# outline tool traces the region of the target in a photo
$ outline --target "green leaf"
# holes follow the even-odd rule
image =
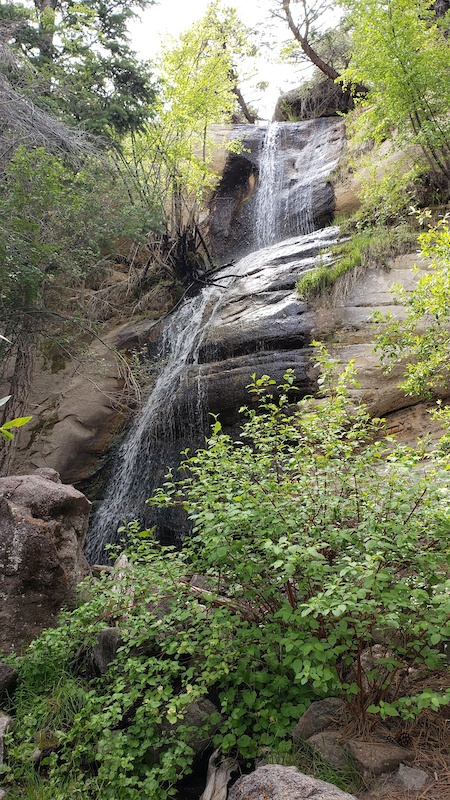
[[[11,428],[20,427],[24,425],[32,419],[31,415],[26,417],[16,418],[7,422],[2,425],[2,429],[7,431],[11,429]]]

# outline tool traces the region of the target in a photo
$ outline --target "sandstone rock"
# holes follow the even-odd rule
[[[373,351],[374,327],[371,317],[374,311],[389,312],[398,319],[404,315],[404,308],[398,304],[390,289],[393,284],[401,283],[408,292],[413,288],[420,277],[427,274],[429,266],[426,260],[420,258],[415,251],[388,260],[386,268],[376,267],[367,269],[350,277],[347,284],[337,285],[331,296],[325,297],[316,303],[316,313],[313,336],[320,340],[327,336],[332,339],[328,349],[331,355],[346,365],[353,358],[358,374],[359,387],[350,392],[355,401],[366,403],[370,415],[386,418],[388,434],[396,437],[399,442],[414,446],[418,438],[429,432],[435,441],[443,432],[438,423],[431,420],[428,410],[433,405],[428,402],[419,402],[417,398],[407,397],[398,385],[404,374],[404,365],[398,365],[388,376],[381,370],[379,354]],[[448,396],[449,388],[439,392],[442,397]],[[412,271],[416,264],[418,272]]]
[[[68,363],[62,368],[49,371],[47,362],[39,364],[33,379],[32,390],[27,410],[33,417],[29,425],[20,430],[19,444],[12,467],[19,473],[31,472],[35,469],[48,466],[58,471],[65,483],[83,484],[93,491],[93,477],[102,466],[109,448],[123,432],[135,403],[126,386],[123,370],[115,355],[116,350],[128,352],[151,349],[160,332],[156,318],[170,309],[175,302],[166,289],[165,298],[158,299],[158,310],[146,309],[148,318],[116,326],[110,331],[101,331],[102,341],[95,340],[87,352]],[[8,394],[6,385],[2,394]]]
[[[93,648],[92,653],[92,658],[95,669],[101,674],[106,673],[111,662],[115,657],[120,641],[120,630],[116,627],[109,627],[99,632],[96,643]]]
[[[19,648],[33,639],[42,629],[55,623],[57,615],[63,605],[70,605],[75,601],[77,584],[88,574],[89,568],[82,552],[87,528],[90,504],[86,497],[72,487],[61,484],[55,473],[43,475],[36,473],[32,475],[14,476],[0,479],[0,648],[9,651]]]
[[[7,732],[12,728],[13,724],[13,719],[8,715],[0,711],[0,766],[4,760],[4,737]]]
[[[359,773],[364,776],[377,775],[392,772],[403,762],[411,762],[414,758],[414,752],[396,745],[385,743],[350,740],[344,746],[344,750],[350,757]]]
[[[418,790],[422,788],[430,782],[430,777],[425,771],[417,768],[411,768],[404,764],[400,764],[394,777],[396,782],[405,789],[410,790]]]
[[[239,779],[231,788],[227,800],[279,800],[306,800],[312,797],[316,800],[355,800],[354,796],[343,791],[331,784],[301,773],[294,767],[286,767],[274,764],[260,767],[252,773]]]
[[[339,768],[345,768],[349,764],[349,759],[343,748],[342,735],[340,731],[329,730],[325,730],[308,738],[306,742],[311,749],[324,761],[334,767]]]
[[[277,102],[273,119],[275,121],[309,120],[324,117],[331,117],[346,113],[354,107],[353,99],[350,92],[345,91],[330,78],[324,78],[290,90],[282,95]]]
[[[0,662],[0,694],[4,692],[9,692],[13,691],[17,683],[18,671],[5,662]]]
[[[306,740],[318,733],[322,732],[344,713],[345,705],[344,701],[339,698],[332,697],[319,701],[313,702],[302,716],[292,732],[292,738],[295,743]]]

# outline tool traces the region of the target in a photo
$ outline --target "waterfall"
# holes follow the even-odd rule
[[[259,162],[259,183],[254,210],[255,248],[264,247],[299,233],[311,233],[316,227],[314,217],[318,191],[323,191],[328,177],[336,163],[335,152],[329,145],[336,131],[328,118],[298,123],[271,123],[267,129]]]
[[[186,438],[197,438],[199,429],[206,431],[207,413],[201,398],[201,391],[196,391],[194,402],[187,403],[187,415],[181,421],[179,405],[185,392],[189,365],[198,363],[198,352],[209,320],[213,316],[215,306],[220,298],[220,290],[209,286],[199,295],[186,301],[180,309],[171,316],[163,333],[161,347],[161,359],[162,367],[154,387],[141,412],[121,446],[116,457],[117,466],[107,488],[105,497],[95,514],[91,525],[92,531],[86,547],[86,556],[94,562],[102,557],[105,543],[117,541],[117,528],[123,521],[138,518],[146,522],[145,502],[155,485],[154,479],[157,474],[162,478],[170,458],[170,445],[178,438],[177,431],[182,421]]]
[[[269,125],[265,137],[259,162],[259,184],[256,199],[255,217],[256,247],[258,249],[273,244],[277,237],[277,229],[276,220],[278,216],[281,199],[281,190],[283,174],[279,167],[279,143],[281,124],[276,122]]]
[[[306,375],[308,359],[304,349],[308,342],[310,319],[295,292],[295,282],[299,273],[312,267],[322,249],[336,241],[337,229],[331,227],[307,236],[315,210],[306,211],[306,198],[314,199],[314,189],[307,186],[315,180],[318,169],[325,176],[335,164],[328,152],[326,120],[319,120],[319,126],[308,123],[284,124],[270,127],[265,139],[266,144],[261,157],[257,235],[261,242],[270,245],[241,259],[238,263],[214,274],[214,284],[206,287],[195,297],[188,300],[168,318],[161,340],[161,367],[155,386],[116,455],[116,467],[103,499],[93,517],[86,552],[91,563],[104,558],[104,543],[118,541],[117,529],[123,521],[138,519],[146,526],[157,522],[164,539],[164,524],[144,502],[163,479],[169,464],[177,465],[177,454],[187,447],[201,446],[208,431],[210,409],[214,410],[214,396],[223,404],[227,385],[244,392],[252,373],[259,368],[271,374],[278,369],[281,377],[287,366],[300,367]],[[286,168],[279,183],[279,142],[288,140],[289,178],[286,187]],[[293,150],[292,137],[299,131],[305,158],[303,167],[302,154]],[[269,239],[279,240],[287,228],[292,238],[273,245]],[[312,152],[318,156],[319,168],[311,168]],[[292,179],[292,170],[301,174],[301,181]],[[169,526],[170,530],[178,530],[176,518]],[[318,127],[323,135],[321,144],[317,137]],[[305,392],[312,389],[305,378]]]

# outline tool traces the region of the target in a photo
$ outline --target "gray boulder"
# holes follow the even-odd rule
[[[120,630],[116,627],[109,627],[99,632],[96,643],[93,648],[92,653],[92,658],[95,669],[100,674],[106,673],[109,665],[115,657],[117,649],[120,643]]]
[[[228,796],[228,800],[269,800],[307,800],[312,797],[316,800],[355,800],[354,796],[343,791],[331,784],[301,773],[294,767],[287,767],[274,764],[260,767],[252,773],[239,779],[232,787]]]
[[[345,711],[345,703],[341,698],[332,697],[313,702],[299,720],[292,732],[293,741],[296,743],[306,740],[318,733],[320,733],[330,726],[334,722],[343,718]]]
[[[74,604],[77,585],[90,572],[83,551],[91,504],[82,493],[60,482],[58,472],[43,468],[30,475],[13,476],[0,479],[0,649],[6,651],[18,650],[28,643],[45,628],[54,624],[61,607]]]
[[[374,776],[392,772],[396,770],[400,763],[413,761],[415,755],[413,751],[391,743],[370,742],[355,740],[349,740],[344,746],[344,751],[348,754],[356,769],[364,777]]]
[[[314,735],[307,739],[307,743],[314,753],[318,755],[323,761],[330,765],[339,769],[346,768],[349,763],[349,759],[343,748],[342,735],[342,731],[332,730],[325,730]]]
[[[400,764],[396,773],[395,774],[395,781],[406,790],[417,790],[421,789],[430,783],[430,777],[424,770],[416,768],[411,768],[404,764]]]

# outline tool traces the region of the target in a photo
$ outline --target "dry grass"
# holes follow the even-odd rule
[[[400,720],[390,721],[388,731],[392,741],[398,742],[398,735],[403,732],[407,734],[410,740],[407,747],[415,752],[415,758],[411,765],[426,772],[430,777],[431,781],[426,787],[416,790],[409,790],[402,788],[395,784],[391,776],[386,776],[380,779],[372,788],[368,788],[357,794],[358,800],[450,800],[450,716],[447,709],[438,713],[426,710],[413,722],[405,724]],[[371,739],[376,735],[379,740],[381,731],[375,727],[371,731]],[[448,675],[439,677],[439,681],[446,681],[448,687]],[[383,729],[384,739],[387,731]]]

